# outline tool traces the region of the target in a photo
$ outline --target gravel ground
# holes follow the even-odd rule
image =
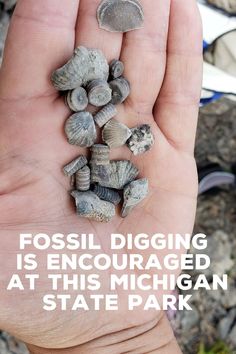
[[[196,354],[201,341],[211,346],[215,341],[221,339],[227,342],[234,351],[236,347],[236,291],[235,287],[236,281],[236,239],[235,235],[236,223],[236,191],[226,187],[200,197],[198,205],[195,232],[202,232],[208,235],[208,245],[207,254],[211,257],[212,263],[210,270],[207,275],[210,281],[212,273],[220,274],[225,271],[229,276],[229,288],[228,292],[214,291],[201,291],[193,292],[192,302],[193,312],[178,312],[172,320],[173,327],[184,354]],[[203,166],[209,162],[219,163],[229,171],[232,163],[236,162],[236,103],[224,98],[201,109],[197,136],[196,155],[198,165]],[[9,11],[16,0],[0,0],[0,63],[2,55],[3,47],[8,27],[10,15]],[[28,352],[25,346],[6,333],[0,331],[0,354],[27,354]],[[191,277],[198,275],[193,272]]]

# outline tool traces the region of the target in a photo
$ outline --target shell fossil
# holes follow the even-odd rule
[[[83,112],[75,113],[67,119],[65,126],[65,132],[68,139],[68,142],[73,145],[77,145],[83,147],[89,147],[93,145],[97,137],[96,127],[94,122],[93,117],[89,112]]]
[[[92,146],[90,150],[91,150],[91,158],[90,163],[93,164],[100,166],[108,165],[110,161],[109,162],[110,149],[107,145],[101,144],[96,144]]]
[[[91,191],[84,192],[74,191],[70,194],[75,198],[77,213],[79,216],[98,221],[103,222],[109,222],[115,215],[115,206],[111,203],[106,201],[102,201],[96,194]]]
[[[110,64],[110,74],[113,79],[115,79],[122,76],[124,71],[124,66],[123,62],[122,62],[119,60],[114,59]]]
[[[136,29],[141,28],[143,24],[144,19],[144,15],[142,7],[138,0],[103,0],[99,6],[97,10],[97,17],[99,24],[100,28],[113,32],[125,32]]]
[[[132,151],[134,155],[138,155],[144,153],[149,150],[150,150],[154,143],[154,136],[152,132],[151,131],[151,126],[147,124],[143,124],[131,129],[132,133],[132,134],[128,141],[127,142],[128,148]]]
[[[85,191],[89,190],[90,186],[90,168],[86,165],[81,169],[77,171],[75,176],[76,182],[76,189],[80,191]]]
[[[102,134],[103,141],[111,148],[116,148],[124,145],[131,135],[131,130],[126,126],[115,119],[111,119],[104,127]]]
[[[118,192],[114,190],[109,188],[103,187],[97,184],[96,184],[94,185],[93,186],[93,191],[100,199],[113,203],[114,205],[118,205],[120,203],[121,199],[121,198]]]
[[[124,189],[124,201],[121,213],[122,217],[126,217],[133,209],[136,206],[148,195],[148,180],[146,178],[142,179],[136,180],[127,185]]]
[[[97,183],[102,186],[105,187],[117,189],[122,189],[125,185],[129,183],[135,179],[139,173],[138,169],[129,161],[125,160],[119,161],[112,161],[109,165],[105,166],[101,166],[93,165],[91,167],[91,179],[92,183]]]
[[[68,92],[66,96],[66,100],[67,104],[71,110],[75,112],[82,111],[86,109],[88,105],[88,99],[86,90],[82,87],[79,87],[75,89]]]
[[[63,171],[66,176],[71,176],[75,174],[78,170],[84,167],[87,163],[88,162],[86,157],[82,155],[81,155],[75,159],[68,164],[63,168]]]
[[[116,107],[112,104],[110,103],[105,106],[94,116],[94,120],[96,123],[100,128],[103,126],[112,118],[118,113]]]
[[[119,104],[125,101],[128,96],[129,96],[130,92],[130,83],[125,78],[121,77],[114,80],[113,80],[109,83],[112,90],[112,98],[111,103],[114,104]]]
[[[99,107],[103,106],[107,104],[111,101],[112,93],[112,91],[109,85],[105,80],[98,79],[90,82],[87,87],[88,97],[89,103],[94,106]]]
[[[64,65],[60,68],[54,71],[51,78],[53,84],[56,89],[63,91],[67,90],[71,90],[83,85],[87,85],[88,82],[97,79],[102,79],[107,80],[109,75],[109,66],[105,57],[101,50],[95,49],[91,49],[81,46],[74,50],[72,58]]]

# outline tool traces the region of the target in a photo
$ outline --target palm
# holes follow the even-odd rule
[[[34,233],[43,232],[50,234],[58,232],[94,233],[105,252],[109,253],[109,240],[111,232],[137,234],[141,231],[150,235],[158,232],[165,233],[184,233],[191,232],[195,213],[197,182],[193,150],[201,72],[200,57],[200,32],[196,26],[183,45],[180,37],[182,32],[189,31],[182,18],[184,6],[190,24],[196,13],[194,1],[187,5],[172,0],[171,16],[169,21],[170,2],[158,0],[143,1],[147,22],[143,30],[132,32],[123,37],[119,34],[111,34],[97,29],[95,11],[99,0],[81,1],[75,35],[72,29],[76,20],[77,0],[68,5],[66,0],[57,5],[57,14],[48,19],[44,17],[44,10],[51,14],[53,7],[47,0],[41,1],[40,7],[32,0],[20,0],[9,36],[1,77],[0,88],[1,105],[0,120],[1,145],[4,156],[1,161],[2,179],[3,183],[0,187],[1,226],[1,259],[6,269],[6,275],[11,273],[10,265],[15,256],[13,251],[18,249],[18,234],[23,231]],[[143,204],[135,209],[131,215],[124,219],[117,215],[110,224],[102,224],[85,220],[77,217],[68,194],[69,182],[62,174],[61,167],[81,152],[67,143],[63,133],[63,125],[69,113],[62,100],[52,88],[49,81],[50,73],[71,55],[74,45],[74,34],[78,44],[102,49],[109,60],[121,57],[126,65],[125,76],[131,81],[132,93],[125,105],[119,107],[118,119],[131,127],[143,122],[151,124],[156,138],[155,146],[151,151],[135,159],[127,148],[113,150],[111,158],[131,159],[140,171],[140,176],[149,178],[150,194]],[[41,346],[72,346],[80,343],[83,339],[70,340],[76,335],[70,327],[65,336],[65,344],[54,343],[55,333],[45,344],[39,341],[36,334],[32,333],[27,337],[21,325],[22,317],[20,313],[14,316],[15,328],[21,327],[21,337],[25,340]],[[101,314],[92,314],[93,322],[88,324],[92,334],[97,330],[95,316],[99,317],[99,323],[105,321]],[[69,320],[74,321],[76,316],[68,313],[60,321],[61,326]],[[23,295],[21,301],[29,312],[33,312],[28,300]],[[41,316],[37,316],[34,325],[40,333]],[[53,316],[48,315],[48,329],[53,329]],[[82,320],[77,327],[85,328]],[[34,42],[32,41],[36,33],[40,34]],[[37,18],[29,19],[32,12]],[[116,330],[122,328],[118,321]],[[165,58],[166,42],[168,54]],[[103,282],[105,294],[107,284]],[[3,303],[10,300],[3,297]],[[24,39],[21,33],[24,26]],[[69,13],[64,14],[65,7]]]

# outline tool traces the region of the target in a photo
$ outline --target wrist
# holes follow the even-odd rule
[[[165,354],[169,353],[174,354],[182,354],[177,343],[170,325],[165,315],[163,315],[161,319],[151,321],[139,326],[136,326],[116,333],[110,334],[83,344],[76,347],[64,349],[44,349],[29,345],[30,354],[108,354],[122,354],[130,352],[130,353],[145,354]]]

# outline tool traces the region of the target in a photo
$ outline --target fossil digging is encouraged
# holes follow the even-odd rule
[[[110,149],[126,146],[135,155],[142,154],[151,149],[154,143],[154,138],[150,125],[144,124],[133,127],[129,127],[119,121],[117,106],[127,99],[131,90],[131,84],[123,75],[125,68],[123,63],[118,59],[111,60],[110,66],[100,49],[92,49],[81,46],[76,48],[71,59],[65,65],[53,72],[52,77],[52,83],[56,89],[65,93],[65,101],[72,113],[65,123],[65,134],[69,144],[89,148],[90,152],[89,162],[82,154],[69,163],[63,168],[64,174],[71,178],[72,189],[71,194],[75,201],[76,209],[79,216],[103,222],[109,222],[116,214],[116,208],[122,201],[121,210],[121,216],[126,217],[148,194],[148,180],[144,178],[137,179],[139,174],[138,168],[129,160],[110,161]],[[143,22],[143,10],[138,0],[106,0],[101,2],[97,12],[99,26],[107,30],[124,32],[141,27]],[[100,135],[98,131],[100,127],[102,130],[101,135],[102,143],[98,141]]]

